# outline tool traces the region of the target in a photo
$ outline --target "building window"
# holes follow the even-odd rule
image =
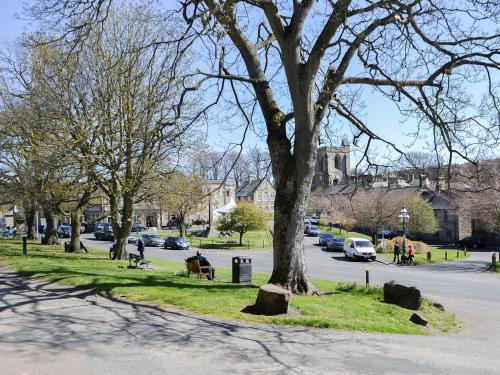
[[[444,223],[448,223],[448,214],[445,210],[443,213],[443,219]]]

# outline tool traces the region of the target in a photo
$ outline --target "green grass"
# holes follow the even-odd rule
[[[427,253],[419,253],[415,254],[414,260],[417,265],[425,264],[440,263],[447,261],[451,261],[462,260],[467,258],[471,255],[468,253],[464,254],[463,250],[458,250],[458,258],[457,255],[457,248],[437,248],[430,245],[431,257],[430,263],[427,259]],[[393,253],[377,253],[377,257],[393,262]],[[447,253],[447,259],[446,256],[446,251]]]
[[[371,241],[371,237],[367,235],[356,232],[351,231],[349,232],[344,231],[346,230],[341,230],[338,228],[333,227],[331,231],[328,226],[321,226],[320,228],[321,232],[330,233],[331,233],[337,237],[348,238],[352,237],[361,238],[367,239]]]
[[[259,286],[267,282],[269,275],[253,273],[253,285],[238,285],[229,282],[231,275],[229,269],[217,269],[217,282],[186,277],[184,264],[177,261],[153,259],[153,265],[161,267],[157,271],[128,269],[126,261],[109,261],[106,252],[91,249],[89,254],[65,254],[60,246],[46,247],[30,243],[27,257],[21,256],[21,242],[17,240],[2,240],[0,244],[0,261],[10,268],[28,276],[86,289],[92,289],[104,295],[109,295],[133,301],[154,303],[163,306],[173,305],[186,310],[228,319],[286,325],[333,328],[374,332],[410,334],[424,334],[454,330],[459,325],[455,316],[440,311],[425,302],[422,313],[429,319],[430,328],[423,328],[408,321],[412,311],[382,302],[382,290],[361,285],[320,280],[316,280],[315,285],[325,294],[321,296],[291,296],[291,313],[286,316],[267,317],[244,314],[239,310],[255,301]]]

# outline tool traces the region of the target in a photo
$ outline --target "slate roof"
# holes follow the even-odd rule
[[[248,181],[243,181],[236,191],[235,194],[236,197],[244,197],[252,195],[260,185],[263,181],[264,180],[246,180]]]

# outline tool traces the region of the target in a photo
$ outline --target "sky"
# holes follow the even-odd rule
[[[431,140],[424,137],[417,140],[416,144],[411,144],[414,138],[407,135],[417,126],[410,120],[401,123],[401,116],[395,106],[382,99],[379,95],[372,95],[369,90],[364,90],[363,99],[366,105],[365,112],[361,117],[373,130],[404,149],[423,150],[426,142]],[[32,29],[30,23],[22,15],[24,0],[0,0],[0,44],[1,48],[13,41],[23,33]],[[216,124],[210,124],[208,130],[207,143],[215,148],[224,149],[228,142],[240,142],[243,130],[236,130],[229,132]],[[256,145],[265,148],[265,137],[250,131],[244,146],[249,147]],[[340,129],[339,136],[344,137],[353,138],[350,129]],[[175,6],[175,0],[162,0],[169,9]],[[379,153],[385,152],[384,148],[380,146]]]

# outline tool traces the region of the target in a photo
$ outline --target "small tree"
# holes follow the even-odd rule
[[[250,231],[264,230],[266,227],[266,222],[267,216],[265,212],[251,203],[240,203],[228,213],[228,215],[222,219],[218,226],[218,230],[224,230],[222,231],[230,230],[240,233],[239,244],[242,245],[243,235]]]
[[[424,199],[417,195],[413,195],[407,199],[406,199],[404,203],[408,211],[410,217],[407,228],[412,233],[419,235],[423,233],[432,233],[436,232],[438,228],[438,224],[434,215],[432,205]]]
[[[182,237],[186,236],[186,228],[185,221],[187,217],[199,208],[201,202],[206,195],[205,180],[199,175],[190,176],[179,173],[174,173],[160,191],[161,196],[161,200],[169,211],[175,214],[179,225],[179,233]]]
[[[344,218],[340,220],[338,224],[339,224],[341,231],[342,229],[346,231],[348,236],[349,231],[353,229],[356,223],[356,220],[349,218]]]

